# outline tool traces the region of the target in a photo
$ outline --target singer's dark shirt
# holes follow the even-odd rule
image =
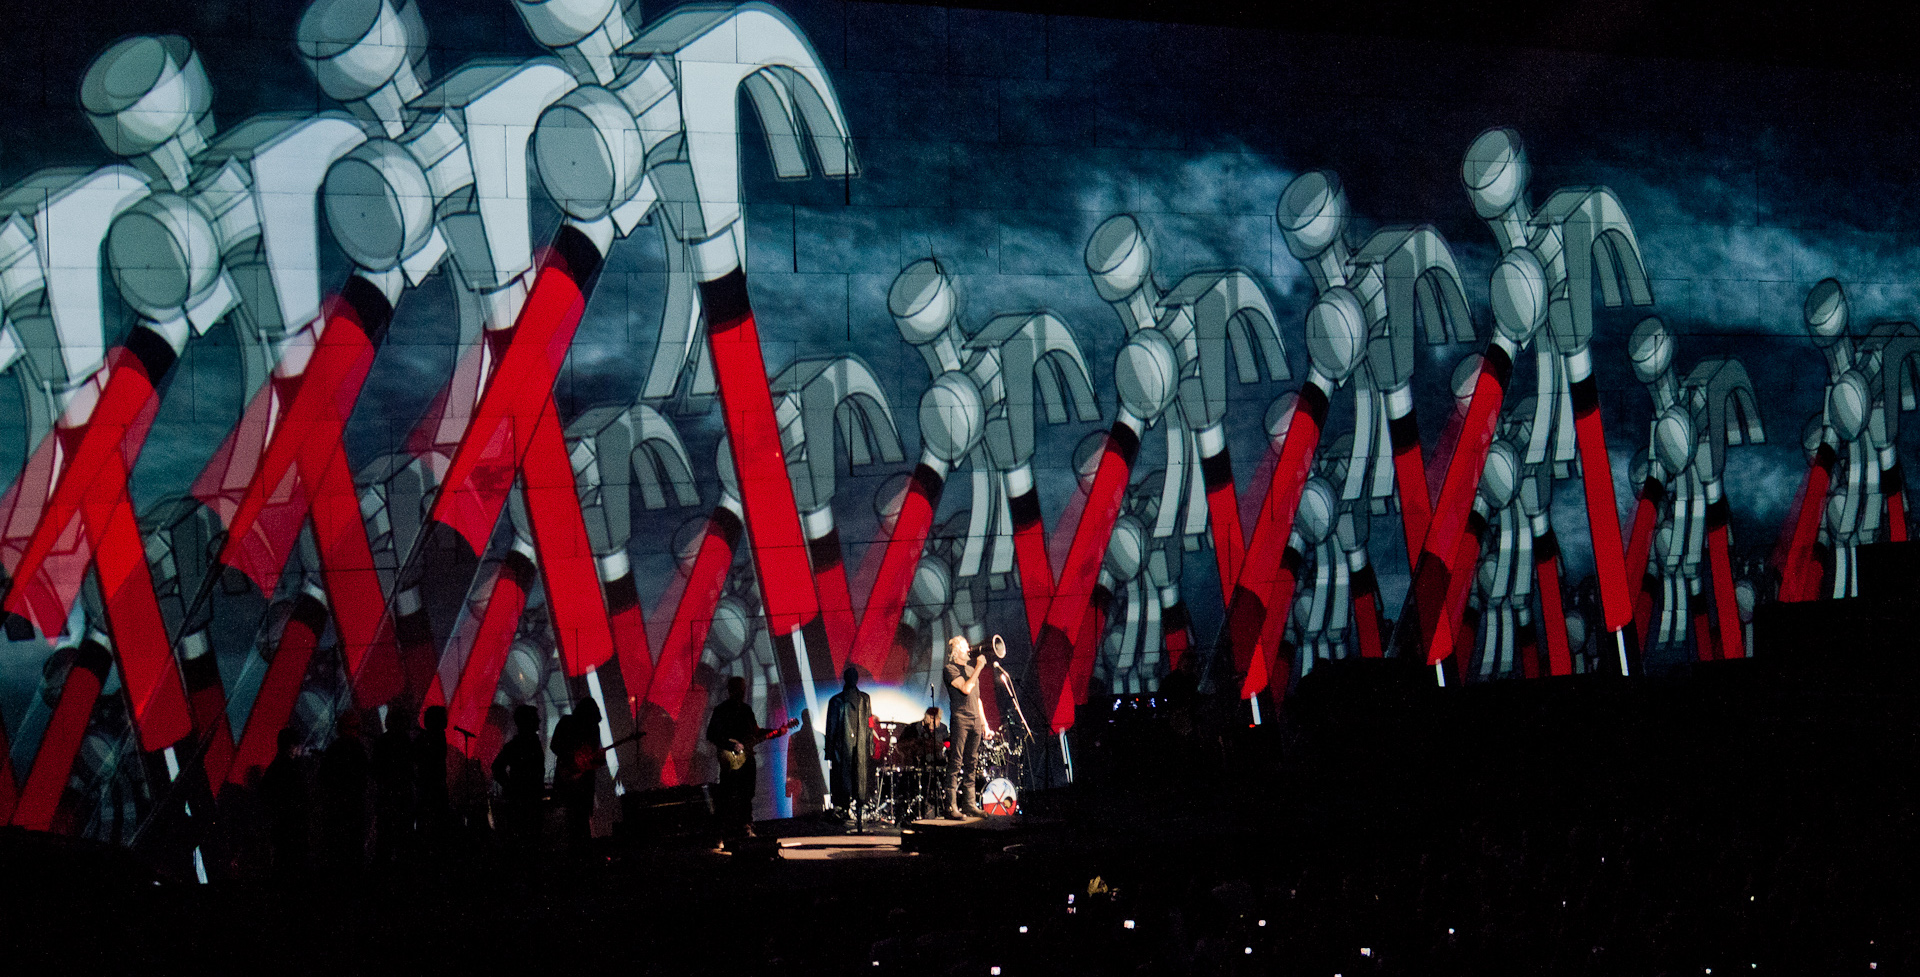
[[[972,695],[963,694],[953,683],[958,682],[964,683],[966,679],[966,667],[949,659],[944,672],[950,703],[950,711],[955,729],[970,725],[983,725],[984,721],[980,697],[980,688],[987,680],[986,675],[975,675],[978,682]]]

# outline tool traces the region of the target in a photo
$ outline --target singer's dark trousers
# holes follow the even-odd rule
[[[948,789],[964,802],[969,802],[973,796],[972,789],[979,771],[981,748],[985,731],[984,723],[978,720],[960,719],[951,730],[951,746],[948,752]],[[967,790],[961,792],[963,785]]]

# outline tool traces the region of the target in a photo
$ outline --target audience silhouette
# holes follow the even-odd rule
[[[430,706],[422,713],[422,726],[412,741],[415,797],[415,822],[421,850],[437,854],[443,851],[453,826],[448,780],[447,709],[442,706]]]
[[[340,872],[356,872],[365,860],[368,825],[368,792],[370,781],[370,762],[361,739],[361,714],[350,709],[336,720],[334,740],[322,754],[318,774],[324,828],[323,832],[322,855],[328,868]]]
[[[595,771],[605,763],[599,726],[602,717],[597,703],[589,698],[581,701],[572,712],[557,723],[552,737],[551,748],[556,758],[553,795],[564,812],[567,844],[576,851],[583,849],[590,841],[595,788]]]
[[[414,820],[414,772],[411,751],[410,710],[402,704],[388,707],[385,719],[385,731],[374,741],[370,763],[376,794],[375,862],[382,865],[390,865],[400,860],[410,846]]]
[[[516,734],[499,752],[492,763],[492,778],[501,786],[503,815],[499,827],[507,846],[522,850],[531,849],[538,841],[546,774],[544,754],[539,734],[539,712],[534,706],[522,704],[514,709],[513,716]]]
[[[273,854],[272,859],[273,872],[277,877],[288,878],[302,873],[306,867],[309,847],[310,809],[306,769],[296,751],[301,741],[299,732],[291,727],[281,728],[277,736],[277,752],[260,780],[260,796],[268,817]]]

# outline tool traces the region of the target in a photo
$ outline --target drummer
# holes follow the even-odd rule
[[[947,726],[941,722],[942,712],[936,705],[928,708],[919,722],[913,724],[903,731],[903,739],[912,745],[909,749],[909,754],[916,764],[943,764],[944,752],[950,736]]]

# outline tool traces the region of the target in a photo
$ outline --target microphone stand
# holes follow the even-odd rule
[[[1007,693],[1014,710],[1015,716],[1021,724],[1023,746],[1020,757],[1020,777],[1022,790],[1028,787],[1026,775],[1027,768],[1026,747],[1034,742],[1030,725],[1024,715],[1019,696],[1008,674],[997,660],[992,663],[997,677]]]

